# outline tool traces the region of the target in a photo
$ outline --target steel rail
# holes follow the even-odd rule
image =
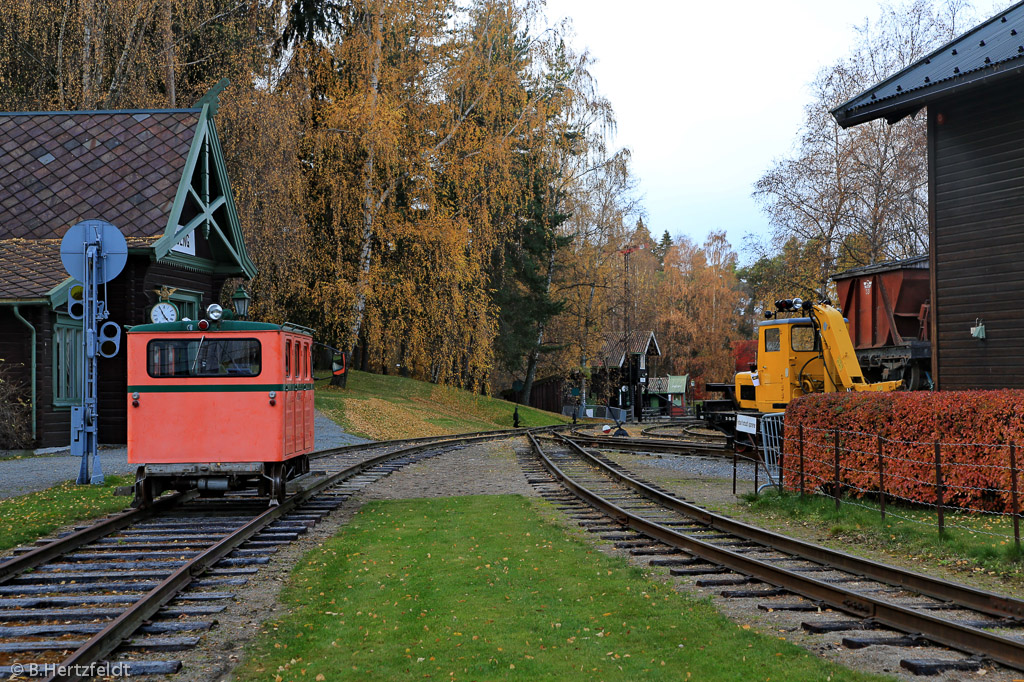
[[[631,438],[611,436],[595,436],[574,432],[569,438],[574,441],[604,449],[614,449],[645,452],[662,452],[682,454],[691,454],[696,453],[714,455],[731,454],[731,450],[725,443],[709,442],[695,442],[676,440],[645,438]]]
[[[52,541],[22,554],[0,562],[0,585],[17,576],[63,554],[136,523],[168,510],[177,505],[195,498],[196,490],[182,493],[176,493],[158,499],[151,508],[128,509],[83,529]],[[310,454],[310,459],[320,459],[345,453],[390,446],[428,442],[435,444],[442,444],[447,441],[456,442],[466,438],[485,436],[498,437],[523,435],[528,429],[510,429],[487,432],[477,432],[438,437],[423,437],[363,443],[324,449]],[[568,425],[551,427],[542,427],[554,431]]]
[[[570,440],[562,437],[590,462],[621,482],[663,505],[714,528],[835,569],[869,578],[944,601],[957,603],[974,610],[996,616],[1011,618],[1024,618],[1024,600],[1014,598],[927,576],[785,536],[781,536],[752,525],[719,515],[666,494],[624,474],[584,450]]]
[[[308,455],[310,459],[319,459],[364,449],[425,442],[438,443],[445,439],[456,441],[463,439],[481,436],[510,437],[524,436],[530,431],[546,431],[555,432],[571,428],[570,424],[562,424],[544,427],[518,428],[489,431],[471,432],[441,436],[416,437],[412,438],[377,441],[370,441],[362,443],[335,447],[313,452]]]
[[[977,628],[945,621],[940,618],[812,578],[679,533],[667,527],[635,515],[610,502],[571,479],[545,453],[531,433],[530,440],[546,469],[570,491],[622,524],[667,544],[725,567],[799,594],[809,599],[908,633],[918,635],[951,648],[974,654],[981,654],[1013,668],[1024,669],[1024,642],[1005,637]],[[576,446],[590,461],[600,464],[602,470],[614,473],[615,478],[649,494],[659,502],[672,500],[674,510],[699,509],[655,490],[604,465]],[[788,541],[802,545],[808,544],[773,535],[765,531],[700,510],[698,520],[717,519],[735,524],[738,529],[756,530],[768,547],[782,550]],[[826,553],[841,555],[867,567],[869,562],[821,547]],[[967,593],[998,596],[964,587]],[[882,565],[883,571],[907,572]],[[1020,603],[1018,599],[998,598],[1002,601]]]
[[[7,582],[17,576],[63,554],[143,520],[151,517],[195,496],[195,490],[187,493],[178,493],[162,498],[149,509],[128,509],[88,527],[61,538],[57,538],[50,542],[0,563],[0,584]]]
[[[76,682],[92,677],[86,672],[115,650],[139,627],[153,616],[196,578],[256,534],[318,494],[344,480],[387,461],[437,446],[508,438],[507,432],[499,431],[473,436],[462,436],[456,439],[437,439],[373,457],[329,476],[312,487],[288,497],[281,505],[268,509],[242,527],[228,535],[187,562],[107,625],[103,630],[92,637],[61,663],[56,669],[70,673],[66,675],[52,675],[45,682]],[[532,435],[528,429],[524,435]]]

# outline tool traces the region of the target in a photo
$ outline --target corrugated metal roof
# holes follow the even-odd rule
[[[889,261],[853,268],[831,275],[830,279],[834,281],[865,275],[896,270],[917,269],[928,269],[930,265],[929,262],[929,256],[919,256],[906,259]]]
[[[162,236],[198,125],[201,109],[159,111],[14,113],[0,116],[0,238],[59,239],[70,226],[84,219],[101,218],[117,226],[126,237]]]
[[[841,126],[848,127],[884,116],[891,123],[915,112],[930,102],[958,91],[1005,78],[1024,74],[1024,2],[1020,2],[979,25],[891,77],[835,108],[831,112]]]

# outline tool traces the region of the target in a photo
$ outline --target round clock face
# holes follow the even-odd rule
[[[169,302],[160,302],[153,306],[150,317],[153,323],[161,323],[178,321],[178,312],[176,306]]]

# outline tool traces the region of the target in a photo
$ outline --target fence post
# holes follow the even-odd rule
[[[737,482],[737,455],[734,449],[732,459],[733,468],[732,475],[732,494],[736,496]]]
[[[777,471],[778,475],[778,492],[781,494],[784,488],[785,472],[785,440],[786,432],[784,422],[780,427],[780,431],[781,431],[778,444],[778,467]]]
[[[938,526],[940,535],[944,533],[944,516],[943,483],[941,461],[941,446],[939,442],[934,442],[935,460],[936,504],[938,519]]]
[[[1010,444],[1010,451],[1011,491],[1014,534],[1015,545],[1019,552],[1021,547],[1020,532],[1020,510],[1018,496],[1018,474],[1016,460],[1016,453],[1015,444]]]
[[[879,496],[881,518],[884,522],[886,511],[886,497],[884,475],[884,467],[883,444],[882,436],[878,435],[877,440],[878,473],[879,479]]]
[[[839,434],[839,428],[834,429],[834,491],[836,512],[840,511],[840,457]]]
[[[759,451],[756,442],[756,436],[753,449],[754,479],[754,491],[755,497],[758,493],[759,485],[759,470],[760,460]]]
[[[802,424],[799,427],[799,488],[800,496],[803,497],[805,492],[805,485],[804,466],[805,462],[804,457],[804,428]]]

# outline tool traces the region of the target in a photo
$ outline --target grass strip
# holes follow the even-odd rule
[[[352,434],[375,440],[440,435],[509,428],[513,427],[514,403],[451,387],[432,384],[402,377],[351,371],[346,389],[331,387],[326,379],[316,381],[316,407]],[[518,409],[521,427],[536,427],[564,423],[568,420],[559,415],[520,405]]]
[[[116,487],[131,484],[134,480],[134,476],[107,476],[103,485],[78,485],[72,482],[66,482],[42,491],[0,500],[0,550],[8,549],[44,536],[61,527],[78,521],[91,519],[121,510],[128,506],[129,498],[114,495]]]
[[[709,600],[694,600],[644,576],[643,570],[602,554],[542,518],[532,501],[515,495],[376,501],[363,508],[340,534],[306,555],[296,568],[281,595],[288,616],[265,625],[234,676],[240,682],[356,679],[389,681],[428,678],[450,680],[580,680],[824,681],[889,679],[856,672],[818,658],[779,637],[761,635],[718,614]]]
[[[910,507],[890,503],[886,505],[887,516],[883,521],[877,502],[866,499],[844,500],[836,512],[834,498],[817,495],[805,495],[769,490],[759,495],[745,495],[744,500],[748,510],[761,514],[814,524],[832,538],[880,548],[918,558],[925,558],[939,565],[1024,579],[1024,556],[1013,542],[1012,516],[945,512],[945,532],[939,535],[936,511],[925,507]]]

